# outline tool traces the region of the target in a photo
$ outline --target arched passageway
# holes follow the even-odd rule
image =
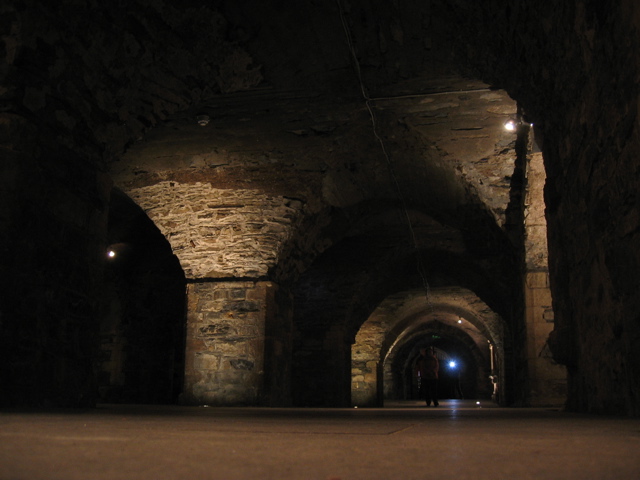
[[[143,211],[120,191],[114,189],[111,194],[108,230],[108,246],[104,253],[107,258],[103,296],[103,309],[100,325],[100,348],[97,385],[100,402],[111,403],[176,403],[183,388],[184,377],[185,321],[185,280],[183,271],[168,242]]]
[[[1,162],[0,261],[7,283],[0,307],[1,384],[11,385],[7,404],[94,404],[104,287],[110,266],[103,255],[109,236],[109,197],[114,185],[138,205],[166,238],[182,269],[188,287],[184,398],[195,404],[350,405],[352,348],[357,334],[381,303],[396,293],[422,288],[460,287],[471,291],[504,321],[504,400],[510,404],[539,404],[565,398],[563,366],[568,366],[568,407],[579,410],[639,413],[640,361],[637,349],[639,300],[638,129],[638,4],[625,0],[603,7],[595,1],[571,0],[548,10],[533,4],[444,0],[318,2],[188,1],[175,5],[162,0],[107,3],[36,0],[6,4],[1,122],[5,161]],[[546,173],[544,202],[541,186],[529,197],[534,162]],[[548,229],[549,255],[538,259],[532,244],[542,247]],[[514,132],[501,128],[511,116],[519,125]],[[532,213],[530,198],[540,207]]]
[[[505,322],[470,291],[457,288],[436,288],[429,293],[431,302],[427,302],[425,292],[418,290],[394,295],[383,302],[362,326],[356,337],[352,350],[352,404],[360,406],[383,406],[385,400],[398,400],[415,398],[417,394],[417,380],[413,366],[421,348],[435,348],[441,360],[442,393],[450,398],[476,398],[490,399],[505,404],[516,380],[508,376],[505,367],[505,341],[509,344],[511,340]],[[456,368],[449,367],[448,361],[456,361]],[[513,362],[514,358],[507,358],[506,363]]]

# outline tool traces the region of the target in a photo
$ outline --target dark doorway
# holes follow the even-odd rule
[[[143,211],[125,195],[116,190],[112,195],[109,219],[109,243],[105,273],[104,312],[101,322],[101,354],[98,377],[100,401],[111,403],[142,403],[161,404],[176,403],[182,388],[184,371],[185,307],[185,275],[167,240]]]

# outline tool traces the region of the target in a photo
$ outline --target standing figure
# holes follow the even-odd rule
[[[432,402],[435,407],[439,406],[438,397],[438,378],[439,364],[438,360],[434,354],[432,348],[428,353],[426,348],[422,348],[420,351],[420,356],[416,363],[416,372],[420,385],[420,389],[422,392],[426,401],[426,405],[430,406]]]

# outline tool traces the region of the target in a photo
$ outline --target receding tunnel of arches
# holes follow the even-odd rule
[[[431,291],[413,290],[399,293],[386,298],[375,310],[359,330],[352,348],[351,371],[351,401],[354,406],[383,406],[385,400],[415,400],[419,398],[419,381],[415,373],[415,363],[421,348],[433,348],[440,362],[440,398],[491,399],[500,403],[504,402],[505,382],[512,381],[506,378],[504,369],[506,328],[504,320],[471,291],[457,287],[442,287]]]
[[[522,283],[518,243],[511,238],[509,207],[517,204],[509,194],[495,199],[495,209],[486,208],[463,180],[450,174],[439,176],[445,196],[422,198],[426,187],[410,170],[402,174],[412,180],[401,201],[392,191],[372,188],[348,199],[330,196],[326,204],[312,201],[313,181],[294,187],[268,183],[270,168],[256,167],[255,182],[226,184],[210,172],[181,172],[162,181],[143,179],[136,169],[122,173],[117,182],[138,205],[116,190],[112,202],[110,243],[127,245],[124,226],[143,225],[161,257],[174,265],[166,277],[176,279],[175,304],[184,306],[185,274],[188,279],[190,333],[177,332],[166,357],[176,359],[173,365],[183,373],[187,403],[317,406],[380,405],[387,399],[412,397],[411,365],[420,343],[435,347],[443,359],[460,357],[458,395],[495,398],[505,404],[526,403],[525,393],[516,398],[514,392],[523,392],[526,378]],[[148,143],[133,149],[126,163],[146,168],[155,162],[154,151],[178,155],[185,134],[202,135],[202,151],[225,142],[224,126],[214,139],[204,135],[196,124],[180,130],[158,130]],[[115,398],[117,367],[111,364],[104,375],[110,382],[104,390]],[[515,137],[500,138],[500,150],[504,156],[514,155]],[[184,327],[184,312],[176,312],[163,330]],[[322,191],[345,193],[342,185],[324,177]],[[505,192],[515,163],[508,161],[502,181]],[[380,329],[377,340],[361,342],[360,335]],[[443,369],[443,393],[450,382],[448,369]],[[360,369],[365,380],[354,381],[352,371]],[[143,333],[128,337],[143,344]],[[122,397],[145,400],[145,393]],[[518,369],[503,369],[506,360]],[[377,149],[366,152],[376,159]],[[137,376],[145,371],[140,361]],[[145,255],[130,256],[140,261]],[[505,335],[507,328],[517,335]]]
[[[439,361],[438,397],[442,399],[490,399],[492,394],[488,342],[485,349],[471,343],[458,331],[440,323],[436,320],[418,329],[411,338],[399,345],[386,360],[383,369],[383,387],[384,399],[395,400],[414,400],[421,399],[420,380],[415,373],[416,362],[422,349],[432,349]]]
[[[388,296],[419,286],[408,251],[428,251],[424,270],[433,289],[456,286],[475,292],[502,321],[509,334],[494,335],[482,315],[460,315],[495,343],[504,369],[499,393],[539,405],[564,403],[569,369],[569,405],[576,410],[638,413],[637,293],[637,180],[637,34],[638,10],[634,3],[573,1],[553,9],[535,8],[531,2],[426,1],[173,2],[132,0],[120,9],[105,1],[85,12],[42,1],[12,3],[6,9],[9,72],[4,119],[10,161],[3,162],[2,268],[9,285],[2,302],[3,382],[10,386],[8,404],[51,402],[66,405],[94,403],[93,364],[100,363],[100,388],[106,397],[149,401],[172,396],[143,382],[170,385],[180,362],[185,276],[190,290],[191,378],[185,389],[195,403],[260,404],[266,342],[280,355],[274,365],[291,367],[291,390],[285,378],[271,389],[284,405],[290,392],[295,404],[344,405],[350,403],[352,352],[356,335]],[[114,195],[109,230],[105,226],[111,181],[147,213],[164,235],[143,248],[115,233],[127,215]],[[412,347],[403,335],[375,358],[380,367],[405,369],[436,321],[457,329],[446,317],[414,319],[400,333],[425,325]],[[105,266],[100,255],[107,237],[124,251]],[[175,361],[157,370],[151,343]],[[410,221],[415,241],[392,215],[400,209]],[[104,273],[105,314],[96,311]],[[513,116],[519,128],[505,132],[503,123]],[[369,203],[381,214],[377,220],[360,206]],[[96,339],[102,336],[102,357],[95,363]],[[454,343],[433,346],[449,356]],[[602,105],[609,106],[607,128],[603,128]],[[378,384],[397,390],[393,380]],[[453,332],[445,338],[464,344]]]

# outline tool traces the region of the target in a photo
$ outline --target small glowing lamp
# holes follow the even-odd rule
[[[457,364],[454,360],[450,361],[448,365],[449,365],[449,367],[453,369],[454,368],[458,365]]]
[[[517,127],[517,124],[515,120],[511,119],[504,124],[504,128],[509,131],[515,131]]]
[[[115,251],[113,250],[108,250],[107,255],[110,258],[114,258],[116,255]]]

